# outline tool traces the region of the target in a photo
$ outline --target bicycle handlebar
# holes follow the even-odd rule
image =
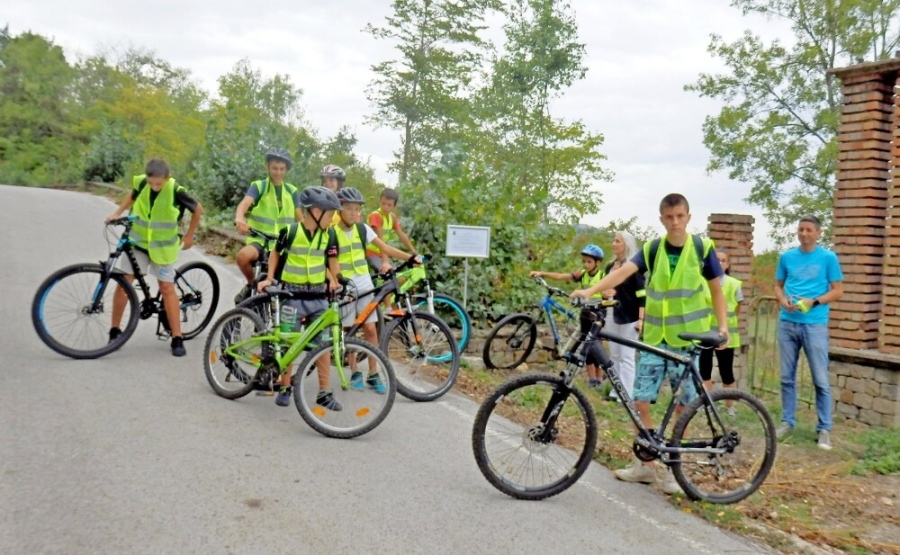
[[[373,279],[387,280],[392,278],[397,274],[413,267],[416,263],[416,258],[421,258],[423,264],[427,261],[427,257],[414,254],[399,266],[383,273],[376,273],[372,275]]]
[[[250,228],[248,235],[264,240],[268,242],[274,242],[279,238],[275,235],[273,235]]]
[[[106,225],[110,226],[121,225],[128,227],[130,227],[136,219],[136,216],[132,215],[122,217],[118,218],[106,222]]]
[[[601,309],[605,308],[616,307],[620,304],[618,300],[612,299],[594,299],[586,301],[578,297],[574,297],[571,301],[572,306],[588,309]]]
[[[559,288],[554,287],[549,285],[544,279],[539,276],[534,276],[532,279],[539,285],[545,288],[552,294],[564,297],[569,297],[569,293]]]

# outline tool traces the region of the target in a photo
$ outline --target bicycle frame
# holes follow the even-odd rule
[[[153,297],[133,253],[134,241],[130,238],[131,224],[135,219],[134,215],[120,219],[126,222],[125,229],[116,246],[116,250],[110,253],[106,261],[98,261],[103,268],[102,277],[96,288],[91,305],[91,313],[102,311],[101,303],[111,275],[116,271],[115,264],[120,257],[125,254],[132,266],[135,278],[143,295],[141,310],[141,319],[148,319],[156,310],[146,305],[148,301],[152,301]]]
[[[552,293],[548,292],[545,297],[532,313],[532,318],[536,323],[542,314],[548,322],[556,345],[560,345],[560,338],[553,314],[553,312],[559,313],[569,319],[574,319],[576,315],[561,304],[552,298]]]

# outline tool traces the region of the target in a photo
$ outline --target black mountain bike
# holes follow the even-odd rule
[[[601,338],[656,355],[684,367],[683,373],[674,386],[672,399],[658,429],[650,430],[645,427],[615,368],[601,348],[601,364],[639,431],[633,445],[633,452],[640,461],[660,460],[668,466],[688,497],[715,503],[735,503],[754,493],[765,480],[775,460],[776,446],[774,424],[764,405],[752,395],[735,389],[705,391],[695,361],[700,350],[718,347],[724,339],[715,332],[678,334],[682,339],[693,343],[689,356],[681,356],[641,342],[621,337],[603,330],[606,307],[615,302],[594,301],[585,305],[581,312],[582,330],[589,329],[581,344]],[[515,376],[498,387],[481,405],[474,423],[472,443],[478,467],[490,483],[502,492],[519,499],[538,500],[561,493],[575,483],[587,469],[594,454],[598,431],[594,411],[587,397],[573,384],[584,364],[584,356],[577,344],[564,355],[568,367],[558,375],[532,374]],[[678,391],[686,380],[692,381],[700,396],[685,407],[668,437],[664,435],[675,411]],[[725,410],[731,403],[734,416]]]
[[[254,270],[254,278],[252,286],[248,295],[244,298],[240,298],[240,293],[235,298],[235,306],[246,300],[258,294],[256,285],[267,277],[269,255],[274,247],[277,240],[277,236],[269,234],[250,228],[247,235],[260,239],[263,243],[262,245],[263,251],[259,258],[251,265]]]
[[[161,340],[166,340],[171,336],[160,293],[152,294],[144,276],[140,271],[133,254],[134,241],[129,237],[134,217],[128,216],[108,222],[106,229],[109,234],[111,226],[124,226],[124,231],[106,261],[74,264],[56,271],[40,285],[33,300],[31,314],[34,327],[41,340],[50,348],[58,353],[76,359],[94,359],[116,351],[129,340],[137,328],[138,320],[158,315],[157,334]],[[189,262],[176,269],[174,284],[180,303],[180,313],[183,339],[192,339],[202,332],[210,322],[215,312],[219,296],[219,281],[212,267],[202,262]],[[109,340],[114,291],[114,284],[125,290],[126,300],[120,335],[113,340]],[[123,274],[115,268],[117,261],[123,254],[128,257],[135,271],[135,278],[143,295],[141,302],[134,287],[126,281]]]

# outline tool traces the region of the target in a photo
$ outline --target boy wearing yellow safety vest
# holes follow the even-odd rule
[[[339,273],[337,256],[338,250],[336,235],[330,225],[335,211],[340,209],[341,205],[335,194],[323,187],[315,186],[300,191],[299,203],[303,210],[301,221],[281,230],[275,248],[270,254],[266,279],[257,284],[260,293],[276,279],[280,280],[284,288],[293,292],[295,296],[284,304],[297,310],[296,331],[300,328],[303,319],[313,320],[328,308],[327,291],[339,287],[336,278]],[[330,386],[330,365],[331,355],[320,357],[316,362],[320,387],[316,403],[334,412],[342,410],[342,406],[333,396]],[[291,397],[291,368],[282,377],[280,390],[276,398],[276,404],[288,407]],[[319,336],[317,340],[331,342],[328,331]]]
[[[350,280],[349,286],[357,299],[355,304],[348,304],[342,308],[343,318],[343,326],[347,328],[355,324],[358,317],[363,313],[373,297],[372,292],[374,288],[365,254],[365,245],[373,243],[390,256],[406,260],[417,255],[411,255],[388,245],[378,238],[370,226],[359,222],[364,199],[360,191],[351,187],[344,187],[337,192],[341,205],[339,225],[335,228],[338,242],[338,258],[341,274]],[[378,393],[386,393],[386,387],[377,372],[375,357],[369,357],[370,370],[365,379],[365,383]],[[376,326],[377,315],[373,310],[364,321],[362,329],[365,340],[374,345],[378,345]],[[354,354],[349,361],[353,372],[351,378],[351,388],[358,390],[365,389],[362,372],[357,371],[356,358]],[[390,269],[390,263],[381,270],[386,271]]]
[[[699,370],[706,390],[712,390],[712,378],[713,352],[718,363],[718,367],[724,388],[735,388],[735,380],[733,371],[735,352],[741,345],[741,339],[739,331],[739,318],[740,304],[743,300],[742,288],[742,281],[730,276],[730,260],[726,251],[719,249],[715,251],[720,264],[725,273],[720,280],[727,307],[727,316],[730,339],[726,348],[717,350],[705,349],[701,351],[699,359]],[[726,413],[732,417],[736,416],[732,401],[728,399]],[[715,317],[710,315],[710,327],[716,326]],[[707,300],[711,305],[711,296]]]
[[[385,188],[380,196],[379,209],[369,214],[366,221],[380,239],[389,244],[394,243],[398,239],[408,251],[416,252],[409,238],[402,229],[399,219],[394,212],[400,197],[395,189]],[[389,264],[389,255],[381,250],[376,244],[369,244],[366,254],[370,267],[377,272],[385,264]]]
[[[235,224],[239,233],[246,234],[252,229],[271,235],[277,235],[279,231],[300,219],[299,192],[295,186],[284,181],[285,176],[292,166],[291,155],[284,148],[273,148],[266,153],[265,158],[268,176],[264,179],[252,182],[244,197],[236,209]],[[247,283],[233,300],[238,304],[250,295],[254,277],[253,265],[264,253],[264,240],[250,236],[237,254],[236,262]]]
[[[188,250],[193,244],[194,234],[198,226],[202,212],[202,206],[181,186],[171,177],[168,164],[163,159],[151,159],[146,165],[145,174],[133,177],[131,191],[112,214],[106,218],[107,222],[120,217],[128,208],[135,217],[130,236],[135,242],[134,257],[141,273],[147,276],[148,272],[158,280],[171,338],[171,351],[174,356],[184,356],[186,352],[181,331],[180,306],[174,286],[175,269],[180,250]],[[113,298],[110,340],[114,340],[121,332],[120,326],[127,300],[126,293],[118,286]],[[129,283],[133,281],[135,271],[128,258],[124,256],[116,267],[125,274],[125,278]],[[178,225],[185,209],[192,212],[192,217],[187,231],[182,239],[179,235]]]
[[[726,305],[719,279],[723,273],[710,240],[692,236],[686,229],[690,219],[688,199],[679,194],[668,194],[660,202],[660,220],[666,230],[666,235],[656,240],[645,243],[643,249],[629,261],[588,289],[573,292],[571,296],[586,299],[597,293],[619,285],[634,273],[651,271],[646,287],[645,319],[643,328],[644,342],[674,353],[686,355],[691,344],[677,337],[682,332],[702,333],[710,330],[709,308],[704,282],[709,286],[719,334],[727,339],[729,335],[726,314]],[[665,376],[674,387],[683,370],[680,366],[645,351],[641,356],[634,383],[634,404],[648,430],[653,428],[649,405],[656,400]],[[630,482],[651,483],[657,481],[652,462],[638,462],[630,467],[614,472],[618,479]],[[684,382],[676,411],[679,415],[684,407],[697,396],[693,383],[689,380]],[[666,494],[682,492],[670,471],[658,483]]]
[[[546,277],[557,280],[566,281],[572,281],[578,283],[584,288],[594,285],[600,281],[605,274],[602,267],[604,256],[603,250],[597,245],[589,244],[582,249],[581,254],[583,269],[574,271],[570,273],[561,273],[538,271],[529,272],[529,277]],[[585,360],[585,366],[588,376],[588,383],[589,387],[599,388],[602,384],[603,379],[599,364],[600,358],[598,354],[599,345],[596,341],[584,346]],[[598,293],[592,298],[602,298],[602,293]]]

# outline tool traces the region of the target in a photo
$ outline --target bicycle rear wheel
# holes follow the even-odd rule
[[[217,275],[211,266],[203,262],[194,261],[181,266],[176,272],[174,284],[180,303],[182,336],[187,340],[194,338],[198,335],[208,326],[214,315],[219,298],[219,283]]]
[[[470,316],[459,301],[447,295],[435,293],[433,298],[434,314],[446,323],[450,329],[457,343],[460,353],[463,353],[469,344],[472,326]],[[422,299],[418,299],[418,303],[415,308],[422,311],[427,311],[427,300]]]
[[[254,312],[261,318],[265,325],[266,329],[273,329],[274,321],[272,302],[273,296],[267,293],[254,295],[238,304],[238,308],[245,308]]]
[[[31,315],[33,325],[40,339],[55,352],[76,359],[94,359],[116,351],[132,336],[138,324],[140,310],[136,292],[120,273],[111,273],[107,282],[103,283],[103,267],[98,264],[74,264],[61,269],[51,275],[39,286],[32,303]],[[124,325],[119,336],[115,340],[109,341],[114,294],[118,286],[125,292],[126,300],[122,321]],[[94,303],[96,295],[102,295],[98,302]]]
[[[246,340],[256,334],[265,332],[265,326],[256,314],[246,309],[235,308],[222,315],[214,324],[208,336],[204,349],[204,369],[208,382],[217,395],[230,400],[241,398],[252,391],[260,362],[266,358],[264,351],[266,343],[250,343],[238,353],[227,353],[226,349],[237,342]]]
[[[687,407],[674,426],[671,445],[699,449],[717,449],[720,453],[681,453],[672,455],[672,473],[689,498],[722,504],[735,503],[754,493],[764,481],[772,467],[776,454],[775,427],[768,412],[759,400],[745,392],[733,389],[711,391],[710,398],[721,420],[721,424],[701,397]],[[733,405],[734,417],[728,414],[727,407]]]
[[[535,344],[537,335],[537,327],[531,316],[521,313],[516,313],[502,318],[490,332],[484,344],[482,357],[486,367],[490,369],[511,369],[515,368],[524,362],[530,354]]]
[[[579,389],[567,387],[562,377],[545,374],[528,374],[515,377],[500,385],[481,405],[475,418],[472,437],[472,445],[478,467],[487,480],[500,491],[515,498],[527,500],[540,500],[563,492],[576,482],[587,469],[592,459],[597,439],[597,425],[593,410],[586,396]]]
[[[400,394],[412,400],[421,402],[434,400],[446,394],[454,385],[458,376],[460,363],[459,350],[451,331],[442,320],[426,312],[413,311],[388,323],[380,339],[380,348],[393,363],[397,381],[397,389]]]
[[[331,341],[320,345],[309,353],[300,365],[292,380],[294,401],[299,413],[305,422],[316,431],[328,437],[347,439],[362,435],[374,429],[386,418],[392,407],[396,393],[396,381],[391,363],[376,347],[367,342],[354,338],[345,338],[343,360],[355,358],[359,361],[364,357],[365,361],[359,362],[360,380],[350,383],[351,371],[349,367],[341,366],[346,380],[342,385],[341,372],[335,363]],[[336,405],[320,397],[321,391],[328,391]],[[378,382],[384,387],[376,389]]]

